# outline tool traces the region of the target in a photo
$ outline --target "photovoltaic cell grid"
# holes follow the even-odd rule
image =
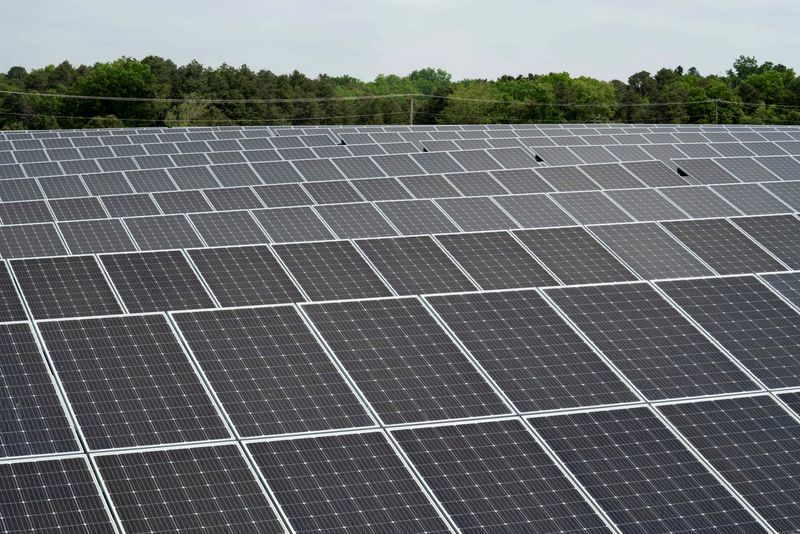
[[[279,531],[279,520],[237,446],[197,444],[233,436],[317,446],[303,455],[319,460],[316,432],[384,439],[412,485],[379,494],[378,501],[357,501],[365,487],[361,473],[318,468],[310,486],[335,506],[315,515],[319,500],[293,501],[294,517],[284,504],[280,519],[335,530],[337,524],[368,531],[446,530],[449,523],[465,531],[602,531],[609,516],[626,531],[690,530],[757,531],[749,514],[709,512],[702,526],[692,512],[708,510],[702,484],[681,478],[695,506],[637,508],[628,489],[651,502],[674,499],[672,463],[641,464],[653,482],[615,484],[623,470],[612,470],[602,488],[636,519],[625,524],[588,485],[591,505],[571,486],[574,469],[558,447],[568,477],[519,421],[451,421],[568,409],[577,417],[587,408],[635,403],[644,393],[736,491],[778,531],[796,530],[794,416],[762,394],[748,375],[770,388],[796,387],[798,273],[774,271],[797,267],[797,209],[800,162],[782,153],[793,150],[785,127],[503,126],[324,128],[132,130],[0,134],[0,176],[0,253],[12,270],[0,279],[3,321],[49,318],[35,326],[45,344],[23,322],[0,324],[4,392],[1,456],[37,470],[47,464],[77,480],[71,470],[29,456],[78,452],[75,433],[93,452],[87,479],[96,495],[95,476],[122,526],[131,531],[212,530]],[[89,520],[73,514],[76,503],[25,493],[23,518],[13,505],[2,514],[4,530],[109,530],[106,508],[85,500]],[[644,279],[658,279],[658,293],[584,302],[571,310],[554,294],[608,289],[604,286],[539,291],[520,288],[637,280],[628,268]],[[340,317],[321,339],[311,309],[317,306],[361,307]],[[305,312],[281,304],[384,296],[383,300],[303,305]],[[363,432],[390,418],[410,421],[400,431]],[[118,489],[112,490],[99,461],[117,461]],[[582,313],[613,339],[615,352],[597,341],[601,336],[579,319]],[[44,332],[78,326],[67,348]],[[175,313],[61,320],[122,312],[177,310]],[[97,327],[97,323],[143,318],[154,325]],[[289,255],[285,246],[253,244],[299,242],[310,247]],[[288,482],[277,475],[266,486],[276,496]],[[682,426],[668,414],[690,411],[695,420]],[[419,509],[400,508],[408,494],[421,498]],[[371,308],[384,301],[404,304],[386,313]],[[782,403],[798,408],[797,394],[780,393]],[[430,294],[424,299],[385,299],[392,294]],[[112,451],[165,444],[165,451]],[[698,426],[713,416],[721,431]],[[621,451],[636,448],[617,433]],[[522,227],[537,230],[464,234]],[[684,220],[703,216],[726,216],[728,220]],[[740,395],[709,401],[706,394]],[[4,474],[12,489],[25,484]],[[355,243],[318,241],[356,237]],[[331,144],[351,135],[348,146]]]

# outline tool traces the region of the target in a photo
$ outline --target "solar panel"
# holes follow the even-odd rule
[[[421,175],[417,176],[409,176],[397,178],[417,199],[459,197],[463,195],[447,180],[441,175]]]
[[[567,532],[609,532],[604,523],[518,420],[501,421],[400,430],[393,433],[403,449],[458,526],[463,531],[562,533]]]
[[[752,183],[747,183],[743,184],[735,184],[714,186],[713,190],[745,215],[761,215],[792,212],[791,208],[784,204],[758,184]]]
[[[317,204],[331,204],[336,203],[359,202],[364,200],[355,188],[347,181],[324,181],[312,182],[302,185]]]
[[[467,198],[459,198],[437,199],[437,203],[447,215],[455,221],[462,230],[469,231],[499,230],[513,228],[518,228],[517,223],[510,218],[503,210],[488,197],[469,197]]]
[[[506,169],[524,169],[539,166],[538,162],[523,149],[519,147],[511,146],[507,148],[495,148],[487,150],[488,154]],[[513,142],[516,143],[515,139]]]
[[[800,424],[769,396],[757,396],[662,406],[658,408],[711,464],[766,520],[776,531],[789,532],[797,529],[800,524],[800,504],[796,496],[800,488],[797,478],[791,475],[800,463]]]
[[[304,159],[300,160],[296,160],[292,163],[299,173],[308,181],[344,180],[345,176],[334,166],[331,160],[323,159]]]
[[[428,234],[454,232],[459,230],[449,217],[431,200],[425,199],[423,200],[416,200],[389,202],[379,202],[375,204],[382,213],[401,234],[406,235]]]
[[[685,180],[661,161],[642,161],[638,162],[630,162],[622,163],[622,166],[649,187],[659,187],[682,186],[689,183]]]
[[[690,179],[699,184],[705,185],[731,183],[737,183],[738,181],[734,176],[721,167],[712,159],[699,159],[685,159],[673,160],[679,170],[688,175]]]
[[[397,231],[392,226],[382,215],[372,203],[359,203],[316,206],[315,210],[339,238],[346,239],[377,237],[397,235]]]
[[[529,290],[433,296],[426,298],[438,314],[519,410],[525,412],[571,408],[586,406],[635,402],[637,398],[599,357],[535,291]]]
[[[63,243],[55,227],[52,223],[0,226],[0,257],[9,258],[62,255],[67,253]]]
[[[764,532],[763,528],[727,491],[648,408],[572,414],[530,419],[531,423],[583,485],[600,506],[623,531],[650,533],[661,532],[722,531],[734,533]]]
[[[399,200],[410,199],[414,197],[394,178],[375,178],[373,179],[366,179],[353,181],[352,184],[365,199],[369,201],[378,201]]]
[[[331,160],[342,172],[348,179],[371,178],[386,176],[380,169],[369,157],[362,156],[360,157],[350,157],[336,158]]]
[[[334,237],[327,225],[323,222],[314,210],[306,206],[299,207],[253,210],[252,214],[269,236],[273,242],[278,243],[332,239]]]
[[[396,424],[506,414],[508,409],[417,298],[404,298],[303,305],[304,309],[325,341],[350,375],[382,421],[387,424]]]
[[[309,205],[315,203],[301,185],[290,183],[288,184],[282,184],[258,186],[252,188],[267,208],[298,206]]]
[[[139,217],[124,218],[124,222],[130,233],[141,250],[150,250],[198,247],[203,244],[200,238],[184,215],[165,215],[163,216]]]
[[[490,173],[500,184],[513,194],[541,193],[554,191],[554,189],[537,174],[531,169],[513,169],[515,170],[493,171]]]
[[[285,532],[263,489],[237,446],[228,444],[210,447],[181,448],[95,456],[94,461],[122,525],[127,531],[158,532],[233,530],[244,533]]]
[[[743,158],[721,158],[714,161],[741,182],[752,182],[773,181],[776,177],[768,170],[753,159],[748,156]]]
[[[601,188],[589,177],[580,171],[581,167],[568,166],[564,167],[543,167],[536,170],[537,173],[549,183],[552,187],[561,192],[597,190]]]
[[[247,447],[255,462],[295,531],[302,532],[337,531],[341,532],[356,531],[371,534],[418,532],[436,533],[450,531],[417,482],[383,435],[378,432],[359,433],[248,443]]]
[[[739,274],[755,272],[768,272],[785,270],[781,264],[736,228],[729,221],[722,219],[709,219],[705,220],[680,221],[663,223],[664,227],[709,265],[719,274]]]
[[[72,256],[68,257],[36,258],[20,260],[12,260],[10,264],[32,315],[36,319],[72,317],[124,313],[122,309],[93,256]]]
[[[389,290],[349,241],[328,241],[311,243],[275,245],[273,249],[308,296],[312,301],[378,297],[392,295]]]
[[[593,224],[629,222],[634,220],[600,191],[586,191],[588,192],[558,193],[550,195],[553,200],[559,204],[574,218],[582,224]]]
[[[303,178],[292,164],[287,161],[271,161],[269,162],[260,162],[251,164],[252,167],[265,184],[278,184],[300,182],[304,182]]]
[[[504,167],[496,161],[484,150],[457,150],[449,153],[466,171],[483,171],[500,169]]]
[[[795,269],[800,268],[800,244],[797,239],[800,234],[800,220],[790,215],[780,215],[776,216],[756,217],[745,217],[732,219],[732,222],[763,246],[789,267]]]
[[[436,238],[448,252],[483,289],[500,289],[557,285],[555,279],[507,232],[493,232],[491,233],[466,233],[441,235]]]
[[[576,165],[584,163],[568,149],[563,147],[536,146],[531,149],[538,157],[549,165]]]
[[[201,191],[195,190],[189,191],[176,191],[153,193],[152,196],[163,214],[178,214],[213,211],[215,210],[208,201]]]
[[[609,163],[600,165],[588,165],[582,166],[579,168],[603,189],[624,189],[639,188],[643,187],[643,183],[634,176],[618,163]]]
[[[8,533],[41,532],[116,532],[115,527],[85,457],[69,457],[39,461],[19,462],[0,464],[0,482],[2,486],[0,504],[0,529]]]
[[[594,226],[590,228],[591,232],[619,257],[636,273],[644,279],[674,278],[713,275],[712,271],[664,230],[654,223],[637,223],[635,224],[625,224]]]
[[[239,247],[191,249],[187,253],[219,303],[224,307],[297,302],[304,300],[303,296],[266,246],[245,246]]]
[[[756,385],[731,361],[698,330],[650,286],[642,283],[608,285],[549,289],[547,293],[564,312],[632,383],[650,400],[656,400],[756,390]]]
[[[787,300],[800,309],[800,272],[788,272],[786,273],[781,273],[760,275],[760,277]]]
[[[192,309],[214,307],[214,303],[207,293],[201,282],[186,259],[180,251],[161,251],[155,252],[101,255],[99,259],[126,307],[132,313]]]
[[[252,209],[256,209],[265,207],[250,187],[234,187],[232,188],[224,188],[208,189],[202,192],[216,211],[221,211]]]
[[[41,322],[37,325],[85,441],[90,449],[97,450],[229,438],[229,433],[164,316],[160,314],[153,314]]]
[[[447,174],[446,177],[464,196],[482,196],[502,194],[509,192],[487,172],[468,172],[464,173]]]
[[[224,212],[213,212],[187,215],[192,223],[208,246],[223,246],[267,243],[269,240],[259,225],[248,211],[228,211]]]
[[[754,158],[757,162],[768,169],[780,179],[785,180],[800,180],[800,162],[788,156],[778,156],[776,157],[760,157]]]
[[[791,207],[796,212],[800,211],[800,181],[792,181],[790,182],[782,182],[764,183],[763,186],[784,203]]]
[[[516,231],[517,236],[549,270],[565,284],[594,283],[634,280],[637,278],[584,229],[577,227]]]
[[[162,213],[152,198],[149,194],[133,194],[129,195],[118,195],[101,197],[100,199],[104,207],[111,217],[127,217],[140,216],[157,215]]]
[[[606,195],[610,198],[638,221],[649,221],[682,219],[687,218],[687,214],[668,199],[661,195],[657,189],[631,189],[625,190],[604,191]]]
[[[800,382],[800,366],[797,362],[800,351],[797,340],[800,335],[800,314],[752,276],[712,278],[664,282],[657,284],[703,328],[719,341],[718,342],[769,388],[796,387]]]
[[[58,224],[58,229],[72,254],[87,254],[132,251],[136,248],[122,223],[119,219],[101,219],[97,220],[76,221]]]
[[[741,212],[719,195],[709,188],[704,186],[664,188],[659,189],[660,193],[667,197],[668,199],[693,218],[714,217],[723,217],[740,215]]]
[[[406,154],[389,154],[391,155],[375,156],[373,159],[378,166],[389,176],[398,176],[417,175],[425,172],[411,157]]]
[[[438,152],[422,152],[409,154],[414,159],[417,164],[423,168],[425,172],[429,174],[460,172],[465,171],[448,153]]]

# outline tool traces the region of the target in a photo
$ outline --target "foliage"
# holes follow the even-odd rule
[[[745,56],[738,57],[724,76],[700,74],[696,68],[662,68],[654,74],[644,71],[632,74],[626,81],[606,81],[560,73],[503,76],[495,80],[454,80],[446,70],[430,68],[418,69],[405,76],[382,74],[367,83],[349,76],[332,77],[322,74],[313,79],[297,71],[285,75],[226,64],[211,69],[195,61],[180,66],[165,58],[150,55],[140,60],[124,57],[112,62],[74,67],[67,61],[31,71],[16,65],[0,76],[0,90],[30,94],[0,94],[0,129],[36,129],[92,127],[263,124],[408,124],[412,103],[415,123],[522,123],[539,122],[800,123],[800,79],[790,67]],[[99,96],[105,99],[55,98],[31,93]]]

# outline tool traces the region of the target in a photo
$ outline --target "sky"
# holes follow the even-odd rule
[[[737,56],[748,55],[800,69],[800,0],[282,0],[28,0],[21,2],[3,2],[3,45],[0,49],[0,72],[18,64],[29,69],[68,60],[74,65],[113,60],[123,55],[138,58],[156,54],[183,65],[194,59],[208,66],[247,64],[253,70],[268,69],[280,74],[298,70],[312,77],[322,72],[334,76],[348,74],[367,81],[379,74],[406,74],[419,67],[445,68],[456,79],[562,71],[604,79],[626,79],[632,73],[669,66],[697,67],[702,74],[723,74]]]

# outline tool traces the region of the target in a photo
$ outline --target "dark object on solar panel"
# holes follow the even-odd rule
[[[7,404],[3,411],[3,424],[0,430],[0,458],[41,454],[50,454],[80,451],[79,447],[43,357],[29,325],[25,322],[0,324],[0,374],[4,378],[0,382],[0,391]],[[10,308],[6,297],[3,304],[6,311]],[[10,498],[9,491],[4,491],[4,501]],[[15,319],[5,312],[3,320]],[[14,306],[23,312],[18,302]],[[5,522],[0,519],[0,526]]]
[[[396,424],[504,414],[509,410],[417,298],[404,298],[303,305],[304,309],[320,333],[385,424]]]
[[[253,187],[254,191],[261,199],[267,208],[299,206],[310,205],[315,203],[301,185],[292,183],[280,184]]]
[[[741,215],[741,212],[710,188],[706,186],[691,186],[687,187],[662,188],[658,190],[693,218],[714,217],[723,217]]]
[[[785,269],[781,264],[728,221],[723,219],[679,221],[663,223],[664,227],[680,240],[719,274],[743,274],[757,272],[781,271]]]
[[[119,195],[100,197],[101,202],[111,217],[126,217],[156,215],[161,214],[159,208],[149,194],[132,194],[128,195]]]
[[[800,489],[798,478],[792,475],[800,464],[800,424],[769,396],[757,396],[662,406],[658,407],[725,479],[779,532],[791,532],[800,529],[800,504],[795,496]]]
[[[126,225],[140,249],[147,250],[184,248],[193,248],[202,246],[202,242],[184,215],[163,215],[165,216],[142,217],[134,217],[123,219]]]
[[[336,435],[301,439],[248,443],[247,448],[296,532],[332,531],[371,534],[402,534],[410,532],[440,533],[450,531],[400,458],[380,432]],[[342,491],[343,488],[358,488],[358,491]]]
[[[589,229],[631,268],[644,279],[674,278],[712,275],[714,273],[663,229],[654,223],[626,224],[594,226]]]
[[[520,227],[503,210],[488,197],[470,197],[462,198],[437,199],[437,203],[459,226],[462,230],[467,231],[500,230]]]
[[[361,202],[364,200],[353,186],[347,181],[340,180],[338,181],[322,181],[306,183],[303,186],[317,204],[329,204],[353,202]]]
[[[357,180],[350,182],[367,201],[378,201],[401,200],[414,198],[395,178],[376,178],[372,179]]]
[[[483,289],[501,289],[557,285],[555,280],[510,234],[503,232],[493,232],[489,233],[466,233],[441,235],[436,238]]]
[[[277,245],[272,248],[280,258],[308,296],[313,301],[378,297],[391,295],[390,291],[349,241],[327,241],[323,242]]]
[[[754,277],[749,276],[713,278],[661,282],[657,284],[703,328],[769,388],[794,387],[800,385],[800,314]]]
[[[136,248],[122,223],[119,219],[101,219],[93,220],[67,222],[58,224],[59,229],[72,254],[90,254],[132,251]]]
[[[242,247],[192,249],[187,252],[218,301],[223,307],[298,302],[304,300],[303,296],[266,246],[246,246]]]
[[[577,222],[547,195],[541,194],[531,194],[529,195],[508,195],[492,197],[494,201],[498,204],[524,228],[567,226],[573,225]]]
[[[731,183],[737,183],[738,181],[735,177],[723,168],[718,165],[713,159],[681,159],[673,161],[678,167],[679,172],[683,176],[687,176],[696,183],[704,185]]]
[[[649,221],[683,219],[688,218],[688,215],[662,195],[655,189],[649,188],[645,189],[634,189],[605,191],[604,193],[634,217],[638,221]]]
[[[765,532],[763,528],[727,491],[648,408],[572,414],[528,419],[602,508],[623,531],[640,533],[714,531],[737,533]]]
[[[217,446],[159,450],[98,456],[94,458],[105,487],[125,529],[132,532],[171,532],[234,531],[240,533],[273,533],[284,532],[263,489],[237,446],[229,444]]]
[[[289,306],[179,313],[173,316],[190,348],[240,436],[247,437],[370,426],[374,423],[295,309]]]
[[[764,166],[782,180],[800,180],[800,163],[795,159],[788,156],[779,156],[775,157],[759,157],[755,158],[757,162]]]
[[[331,239],[335,237],[313,209],[307,206],[299,206],[299,207],[253,210],[252,214],[267,233],[272,241],[277,243],[303,241],[313,241]]]
[[[485,172],[468,172],[466,173],[449,174],[445,177],[465,196],[482,196],[504,194],[509,192],[489,174]]]
[[[746,183],[742,184],[736,184],[713,186],[712,189],[744,214],[749,215],[763,215],[781,213],[788,213],[792,211],[790,207],[780,201],[759,184],[755,183]]]
[[[800,309],[800,272],[788,272],[786,273],[781,273],[761,275],[761,278],[769,284],[775,290],[779,293],[787,300]]]
[[[494,171],[489,173],[509,191],[514,194],[541,193],[554,191],[554,188],[544,181],[536,172],[531,169],[514,169],[516,170]]]
[[[543,167],[536,170],[544,179],[558,191],[579,191],[596,190],[601,188],[595,182],[581,171],[581,167],[569,166],[567,167]]]
[[[42,319],[114,314],[124,313],[93,256],[71,256],[14,260],[10,264],[34,319]]]
[[[710,341],[649,285],[644,283],[547,289],[548,294],[564,312],[635,386],[650,400],[656,400],[756,390],[756,385]]]
[[[85,457],[70,457],[68,458],[0,464],[0,484],[3,488],[3,497],[0,501],[0,525],[4,532],[15,533],[70,532],[112,533],[117,532]]]
[[[44,342],[89,448],[93,450],[229,438],[229,434],[163,314],[153,314],[42,322],[38,324]]]
[[[551,199],[559,204],[581,224],[595,224],[629,222],[634,220],[600,191],[586,191],[584,192],[562,193],[551,194]]]
[[[393,433],[408,456],[460,529],[466,532],[526,532],[549,533],[582,532],[608,532],[603,522],[518,420],[501,421],[401,430]]]
[[[640,162],[632,162],[624,163],[621,165],[649,187],[658,187],[679,186],[688,185],[689,182],[685,180],[661,161],[644,161]]]
[[[800,219],[791,215],[777,215],[761,217],[743,217],[732,219],[735,225],[742,229],[754,239],[792,269],[800,269]]]
[[[213,211],[214,209],[209,203],[204,195],[199,190],[190,190],[188,191],[173,191],[169,192],[153,193],[152,196],[164,214],[179,214],[203,212]]]
[[[320,216],[336,234],[339,238],[346,239],[392,236],[398,233],[371,203],[361,202],[363,203],[341,204],[316,206],[315,209]]]
[[[379,202],[375,204],[388,220],[404,235],[429,234],[459,231],[455,225],[434,202],[428,199],[423,200],[416,200],[389,202]]]
[[[202,284],[180,251],[162,251],[158,252],[102,255],[100,259],[126,307],[132,313],[207,308],[214,307],[213,300],[209,297]]]
[[[632,402],[639,400],[601,359],[534,290],[435,296],[426,298],[443,320],[520,411],[535,411]]]
[[[357,245],[398,294],[403,295],[450,292],[470,291],[477,289],[430,236],[417,237],[363,240],[356,241]]]
[[[598,165],[584,165],[579,168],[597,183],[602,189],[623,189],[640,188],[644,186],[643,183],[636,178],[621,165],[616,163],[610,163]]]
[[[713,160],[742,182],[753,182],[772,181],[776,179],[775,175],[758,163],[753,158],[747,157],[742,158],[721,158]]]
[[[583,228],[571,227],[519,231],[514,233],[564,284],[597,283],[636,280],[636,276],[632,273],[611,254]]]
[[[248,187],[235,187],[231,188],[225,188],[207,189],[202,191],[215,210],[220,211],[238,210],[263,208],[264,206],[252,189]]]
[[[40,223],[53,221],[53,215],[50,210],[47,202],[39,200],[34,201],[0,202],[0,219],[3,225]]]
[[[223,212],[212,212],[187,215],[208,246],[223,246],[268,243],[269,239],[248,211],[227,211]]]

